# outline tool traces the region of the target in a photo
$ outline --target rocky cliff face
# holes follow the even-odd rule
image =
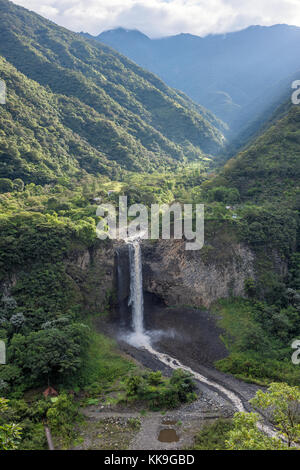
[[[245,279],[256,278],[255,255],[248,247],[233,241],[220,241],[219,237],[217,244],[207,245],[200,251],[186,251],[184,240],[174,240],[144,241],[142,246],[144,291],[156,295],[168,306],[177,306],[209,307],[214,302],[221,298],[244,295],[244,289]],[[128,317],[128,299],[130,292],[130,280],[128,250],[128,246],[123,243],[109,242],[103,243],[97,243],[94,248],[70,253],[65,260],[66,274],[70,280],[77,304],[82,306],[82,310],[94,314],[108,310],[109,306],[118,304],[118,321],[123,314],[123,320]],[[0,287],[0,295],[11,291],[18,279],[18,273],[13,273]],[[278,271],[284,271],[279,262]]]
[[[115,281],[116,277],[115,272],[116,265],[115,260],[115,248],[113,244],[108,242],[104,244],[99,243],[92,249],[74,253],[66,258],[65,262],[66,266],[66,272],[69,278],[72,282],[73,288],[77,296],[78,303],[82,305],[85,310],[92,313],[100,313],[106,310],[109,304],[115,296]]]
[[[177,306],[182,305],[198,307],[204,306],[208,307],[215,301],[232,295],[237,296],[244,295],[244,284],[246,279],[255,277],[254,262],[254,255],[247,247],[240,244],[234,244],[215,247],[209,245],[198,251],[186,251],[184,242],[180,240],[165,241],[160,239],[156,244],[148,242],[144,243],[143,250],[144,289],[159,296],[168,306]]]
[[[144,241],[142,245],[144,291],[154,294],[160,298],[167,306],[179,306],[208,307],[215,301],[232,295],[237,296],[244,296],[244,284],[246,279],[255,278],[254,255],[249,248],[237,243],[220,243],[216,246],[208,245],[198,251],[186,251],[184,241],[178,240],[160,240],[156,242]],[[118,286],[119,302],[125,305],[128,299],[130,286],[128,260],[128,245],[119,245],[117,248],[118,254],[115,261],[118,265],[119,279],[114,280],[114,286]]]

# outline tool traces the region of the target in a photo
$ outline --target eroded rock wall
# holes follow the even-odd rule
[[[255,277],[254,260],[254,255],[249,248],[240,244],[233,244],[215,248],[211,246],[204,247],[201,251],[186,251],[184,241],[178,240],[167,241],[160,240],[156,243],[144,242],[143,248],[144,289],[161,297],[167,305],[172,306],[182,305],[199,307],[203,306],[208,307],[215,301],[232,295],[237,296],[244,295],[244,284],[246,279]]]

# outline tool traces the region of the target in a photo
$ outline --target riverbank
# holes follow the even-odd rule
[[[151,340],[151,347],[160,354],[166,354],[177,360],[184,366],[188,367],[205,378],[215,386],[211,385],[200,380],[197,383],[199,390],[208,400],[212,400],[216,410],[219,406],[228,407],[235,411],[236,408],[226,393],[217,388],[224,387],[229,393],[233,392],[242,403],[245,410],[250,410],[248,402],[260,387],[237,379],[231,375],[218,371],[213,367],[213,363],[226,355],[226,350],[220,338],[222,331],[216,325],[216,318],[207,311],[201,311],[187,307],[183,309],[167,308],[161,305],[150,304],[146,295],[145,310],[145,324]],[[159,370],[166,376],[170,376],[174,367],[166,361],[165,363],[144,348],[138,349],[126,342],[126,333],[118,328],[118,324],[114,321],[98,318],[95,323],[95,328],[116,339],[121,351],[141,364],[145,367],[155,371]]]

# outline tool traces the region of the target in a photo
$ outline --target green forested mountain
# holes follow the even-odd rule
[[[227,162],[219,177],[214,180],[214,185],[238,188],[242,201],[252,201],[257,203],[270,202],[279,202],[287,199],[292,207],[296,207],[299,202],[300,176],[300,106],[292,105],[289,101],[278,108],[259,136],[240,153],[235,157]]]
[[[217,364],[223,371],[236,374],[240,377],[263,383],[265,379],[290,381],[299,385],[299,371],[291,362],[291,341],[299,336],[300,328],[299,316],[300,268],[300,227],[299,220],[300,198],[300,107],[292,105],[290,101],[282,104],[256,138],[252,140],[245,149],[229,161],[217,176],[202,185],[208,199],[218,208],[222,207],[224,218],[229,212],[235,222],[235,231],[242,242],[247,244],[255,255],[255,275],[245,282],[245,292],[248,299],[230,299],[220,303],[218,314],[222,317],[221,326],[226,329],[225,340],[231,355]]]
[[[1,131],[1,177],[15,178],[42,183],[52,180],[59,176],[78,175],[85,171],[92,174],[105,173],[113,177],[117,176],[121,169],[136,171],[151,171],[157,168],[173,167],[176,163],[188,160],[203,160],[206,154],[219,151],[223,144],[222,123],[209,112],[194,104],[187,98],[164,85],[158,78],[142,69],[109,48],[95,41],[85,39],[5,0],[0,1],[0,77],[6,81],[8,94],[7,105],[0,108]]]
[[[73,112],[74,116],[84,115],[84,105],[71,98],[55,95],[35,82],[27,78],[18,71],[2,57],[0,57],[1,77],[5,80],[8,90],[8,100],[7,105],[1,107],[0,112],[0,146],[1,152],[0,177],[12,179],[20,178],[26,183],[32,182],[43,184],[67,176],[82,176],[83,170],[95,173],[100,172],[106,174],[112,171],[114,167],[118,170],[118,166],[114,162],[110,162],[106,156],[64,123],[64,117]]]

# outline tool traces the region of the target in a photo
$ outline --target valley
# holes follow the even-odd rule
[[[136,31],[117,29],[96,37],[72,32],[10,1],[0,0],[0,79],[6,83],[6,101],[0,105],[0,339],[6,348],[7,364],[0,364],[0,450],[48,450],[44,426],[49,427],[56,450],[285,450],[299,447],[300,368],[292,362],[292,343],[300,337],[300,234],[299,227],[300,179],[300,107],[291,103],[290,83],[299,73],[296,54],[300,28],[286,25],[256,26],[225,35],[196,36],[182,35],[153,40]],[[130,206],[141,204],[150,213],[151,205],[179,203],[184,215],[185,204],[205,204],[205,240],[202,250],[186,251],[187,237],[174,237],[174,217],[170,217],[170,239],[99,239],[96,226],[105,219],[97,213],[98,206],[114,207],[118,221],[121,213],[118,200],[126,195]],[[13,431],[7,442],[2,440],[1,427]],[[197,221],[195,209],[190,220],[195,225]]]

